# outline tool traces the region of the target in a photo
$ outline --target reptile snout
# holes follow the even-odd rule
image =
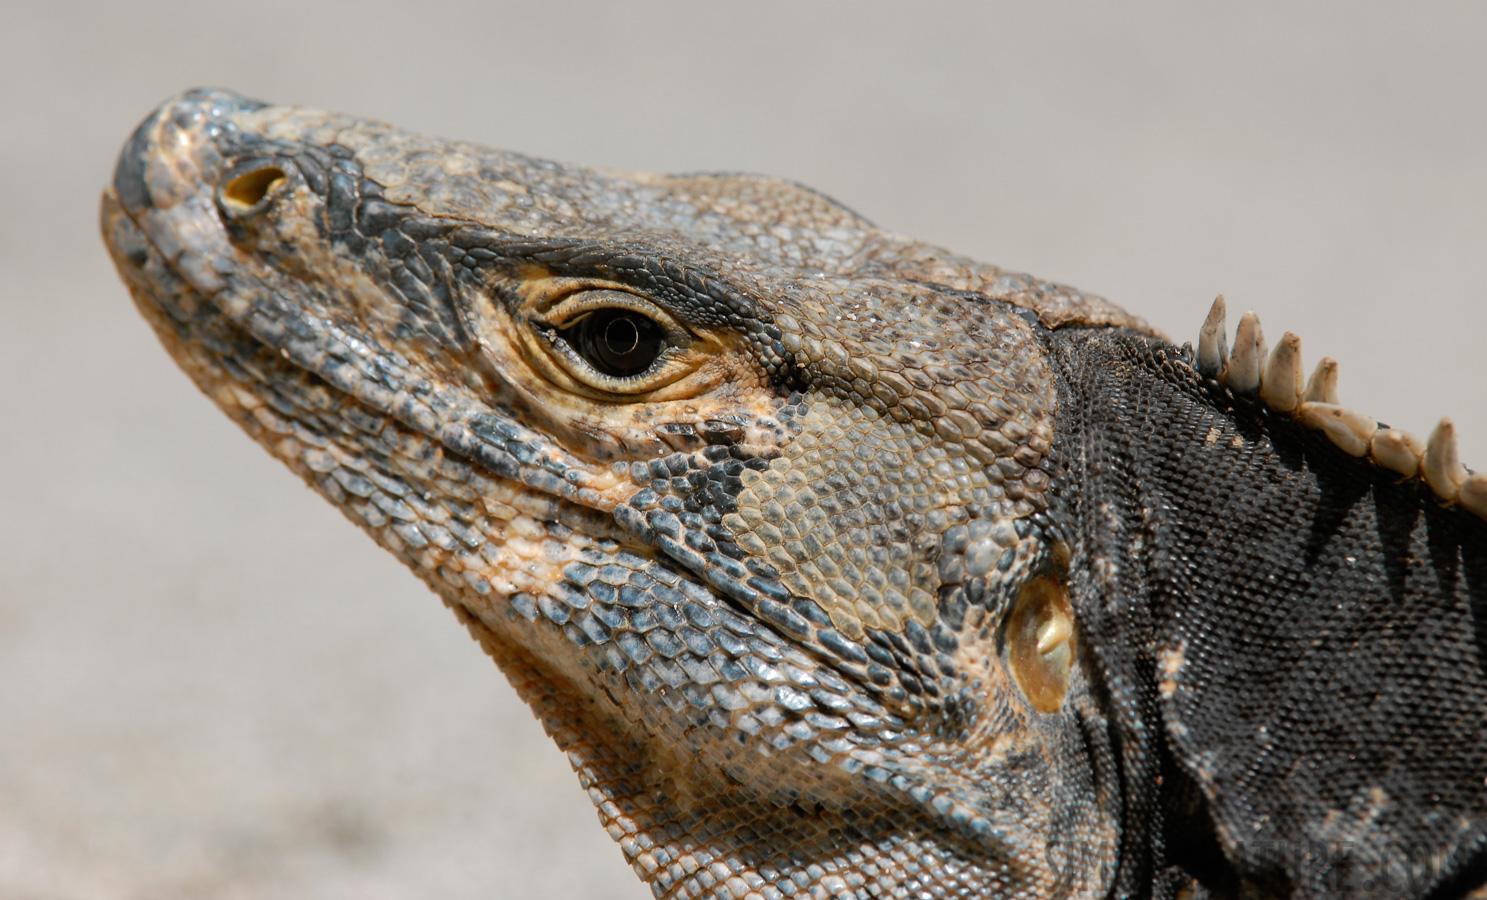
[[[217,197],[225,173],[239,172],[240,117],[265,106],[259,102],[220,90],[194,89],[167,100],[147,116],[133,132],[119,154],[111,186],[103,198],[102,220],[104,235],[120,261],[143,267],[151,249],[174,274],[156,272],[149,279],[180,279],[203,296],[213,296],[224,286],[224,276],[236,270],[238,264],[224,225],[229,220]],[[244,198],[256,188],[246,182],[237,189]],[[272,182],[271,178],[260,186],[265,193]]]
[[[197,167],[207,168],[216,161],[210,145],[233,115],[262,108],[265,104],[229,92],[215,89],[194,89],[165,101],[139,124],[123,147],[117,160],[112,184],[121,204],[133,216],[153,207],[169,206],[181,199],[180,175],[201,174]],[[188,157],[195,165],[181,165]]]

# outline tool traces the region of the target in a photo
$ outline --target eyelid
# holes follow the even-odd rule
[[[565,329],[577,323],[587,314],[602,309],[625,309],[648,317],[660,326],[673,346],[683,346],[693,340],[693,334],[661,307],[648,299],[632,293],[610,289],[578,290],[559,299],[536,317],[538,321],[554,329]]]

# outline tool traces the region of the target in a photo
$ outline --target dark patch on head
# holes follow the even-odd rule
[[[141,213],[153,205],[145,179],[145,172],[149,156],[152,152],[153,134],[164,108],[155,111],[138,125],[128,140],[117,161],[113,181],[114,190],[124,208],[131,214]]]

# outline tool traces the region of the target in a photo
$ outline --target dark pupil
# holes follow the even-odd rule
[[[603,374],[619,378],[635,376],[650,368],[665,347],[664,332],[653,320],[641,314],[621,309],[598,310],[573,325],[559,332],[591,366]]]

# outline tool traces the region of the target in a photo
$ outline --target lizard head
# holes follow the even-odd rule
[[[610,832],[659,896],[741,896],[750,890],[1007,892],[1104,891],[1120,853],[1122,797],[1114,742],[1068,596],[1071,545],[1053,422],[1060,403],[1048,348],[1051,331],[1070,323],[1145,327],[1106,302],[885,233],[830,199],[784,181],[750,176],[658,176],[594,171],[405,132],[374,122],[195,90],[163,104],[128,141],[103,202],[103,233],[138,305],[178,363],[229,416],[427,582],[473,632],[568,754]]]

